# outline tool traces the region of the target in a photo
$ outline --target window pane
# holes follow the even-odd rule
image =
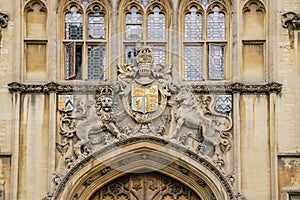
[[[75,45],[74,43],[70,43],[65,46],[65,79],[69,79],[75,76]]]
[[[65,49],[65,79],[74,79],[78,80],[81,79],[81,73],[82,55],[82,45],[78,45],[74,43],[76,42],[71,42],[73,43],[66,44]]]
[[[138,11],[136,7],[132,7],[130,11],[132,12],[127,14],[126,14],[125,18],[126,22],[126,39],[141,39],[142,37],[142,15],[136,12]]]
[[[188,40],[201,40],[202,38],[202,15],[199,13],[197,13],[197,9],[196,7],[192,7],[190,10],[190,13],[186,14],[185,17],[185,39]]]
[[[102,13],[100,13],[100,8],[97,6],[93,8],[94,12],[95,13],[89,14],[89,38],[92,39],[104,39],[105,37],[105,21],[104,14]]]
[[[166,47],[161,45],[162,46],[153,46],[152,49],[154,61],[153,65],[156,66],[154,65],[161,64],[165,64],[165,57],[166,51]]]
[[[72,6],[70,11],[72,12],[66,14],[65,17],[65,39],[75,40],[79,40],[82,39],[82,14],[81,14],[77,12],[77,8],[74,6]]]
[[[190,81],[202,80],[203,56],[203,47],[201,46],[185,46],[185,80]]]
[[[211,44],[209,46],[209,69],[208,67],[209,75],[209,79],[224,79],[224,46]]]
[[[88,45],[88,80],[104,80],[105,78],[105,46]]]
[[[149,14],[148,17],[148,39],[151,40],[164,40],[165,38],[165,15],[161,13],[160,12],[160,8],[158,7],[154,7],[153,9],[153,13]]]
[[[136,68],[137,66],[136,57],[138,53],[135,47],[136,46],[132,46],[129,45],[125,46],[125,63],[128,64],[133,64]]]
[[[211,40],[224,40],[225,38],[225,17],[224,13],[219,12],[220,10],[220,8],[216,6],[213,8],[213,12],[208,15],[208,23],[207,38]]]

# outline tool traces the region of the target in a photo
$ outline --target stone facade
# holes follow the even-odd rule
[[[154,199],[240,199],[287,200],[300,198],[300,147],[298,115],[300,108],[300,81],[299,77],[300,53],[300,4],[297,0],[170,0],[166,1],[116,0],[0,0],[0,199],[24,200],[31,199],[63,199],[145,199],[138,196],[148,194]],[[185,40],[184,24],[185,14],[191,12],[194,5],[203,16],[209,16],[216,6],[225,17],[224,37],[216,41],[203,38],[192,41]],[[94,16],[104,16],[104,35],[89,32],[90,28],[83,31],[83,38],[79,40],[65,38],[65,16],[76,4],[78,13],[85,14],[95,12]],[[140,40],[127,40],[125,23],[130,29],[136,26],[147,27],[145,23],[126,23],[125,16],[133,6],[144,19],[151,15],[166,16],[163,20],[166,29],[162,36],[166,40],[148,40],[144,38],[147,33],[143,28]],[[199,45],[203,47],[203,67],[202,78],[184,82],[187,55],[184,49]],[[89,72],[91,49],[104,44],[105,58],[102,80],[89,80],[94,75]],[[211,59],[210,55],[212,46],[218,48],[222,54],[221,75],[211,75]],[[82,61],[80,80],[71,66],[73,57],[66,58],[67,48],[73,49],[76,55],[80,54]],[[132,63],[125,62],[127,47],[134,48]],[[166,52],[163,58],[157,52],[158,46]],[[158,57],[165,63],[156,63]],[[116,190],[106,189],[116,185]],[[83,24],[89,20],[84,17]],[[210,33],[205,27],[204,33]],[[210,75],[218,78],[210,79]]]

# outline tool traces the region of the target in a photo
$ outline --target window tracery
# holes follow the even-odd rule
[[[101,0],[78,0],[80,1],[71,0],[65,3],[64,12],[64,38],[63,42],[64,50],[64,77],[68,80],[89,80],[96,81],[105,80],[105,71],[107,47],[107,20],[108,7],[106,2]]]
[[[120,12],[124,13],[123,17],[125,22],[123,28],[124,33],[123,44],[125,56],[124,62],[128,64],[133,64],[136,66],[135,58],[137,51],[135,48],[136,43],[141,43],[144,45],[148,45],[152,46],[152,48],[154,59],[154,64],[164,64],[166,61],[167,39],[167,30],[168,18],[165,16],[169,16],[169,7],[167,1],[151,0],[137,0],[133,1],[125,1],[120,8]]]
[[[228,44],[228,39],[229,25],[227,13],[229,8],[228,3],[222,0],[218,0],[214,1],[210,0],[196,0],[192,1],[187,1],[183,2],[183,30],[184,35],[183,40],[184,67],[183,74],[184,80],[189,81],[216,80],[224,80],[226,77],[226,51]]]

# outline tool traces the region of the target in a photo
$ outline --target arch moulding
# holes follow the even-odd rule
[[[154,137],[140,137],[138,138],[133,138],[107,146],[107,147],[98,151],[86,158],[69,171],[63,179],[55,191],[54,195],[54,199],[73,199],[84,200],[88,199],[98,190],[107,184],[118,178],[130,173],[141,172],[150,172],[154,171],[174,179],[192,189],[197,195],[203,199],[210,199],[209,190],[217,200],[221,200],[238,199],[238,195],[234,194],[233,190],[224,173],[220,171],[211,163],[203,157],[196,154],[176,144]]]

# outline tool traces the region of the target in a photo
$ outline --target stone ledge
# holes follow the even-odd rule
[[[51,93],[74,93],[72,92],[81,93],[95,93],[99,87],[109,86],[106,84],[97,85],[87,84],[73,85],[65,84],[61,84],[53,82],[48,83],[44,84],[25,84],[16,82],[8,83],[8,88],[10,92],[15,93],[42,93],[46,94]],[[191,86],[195,93],[209,94],[210,93],[226,93],[231,94],[236,93],[261,94],[280,93],[282,89],[282,84],[275,82],[265,84],[253,85],[244,84],[239,82],[229,84],[209,85],[195,84],[191,85]]]

